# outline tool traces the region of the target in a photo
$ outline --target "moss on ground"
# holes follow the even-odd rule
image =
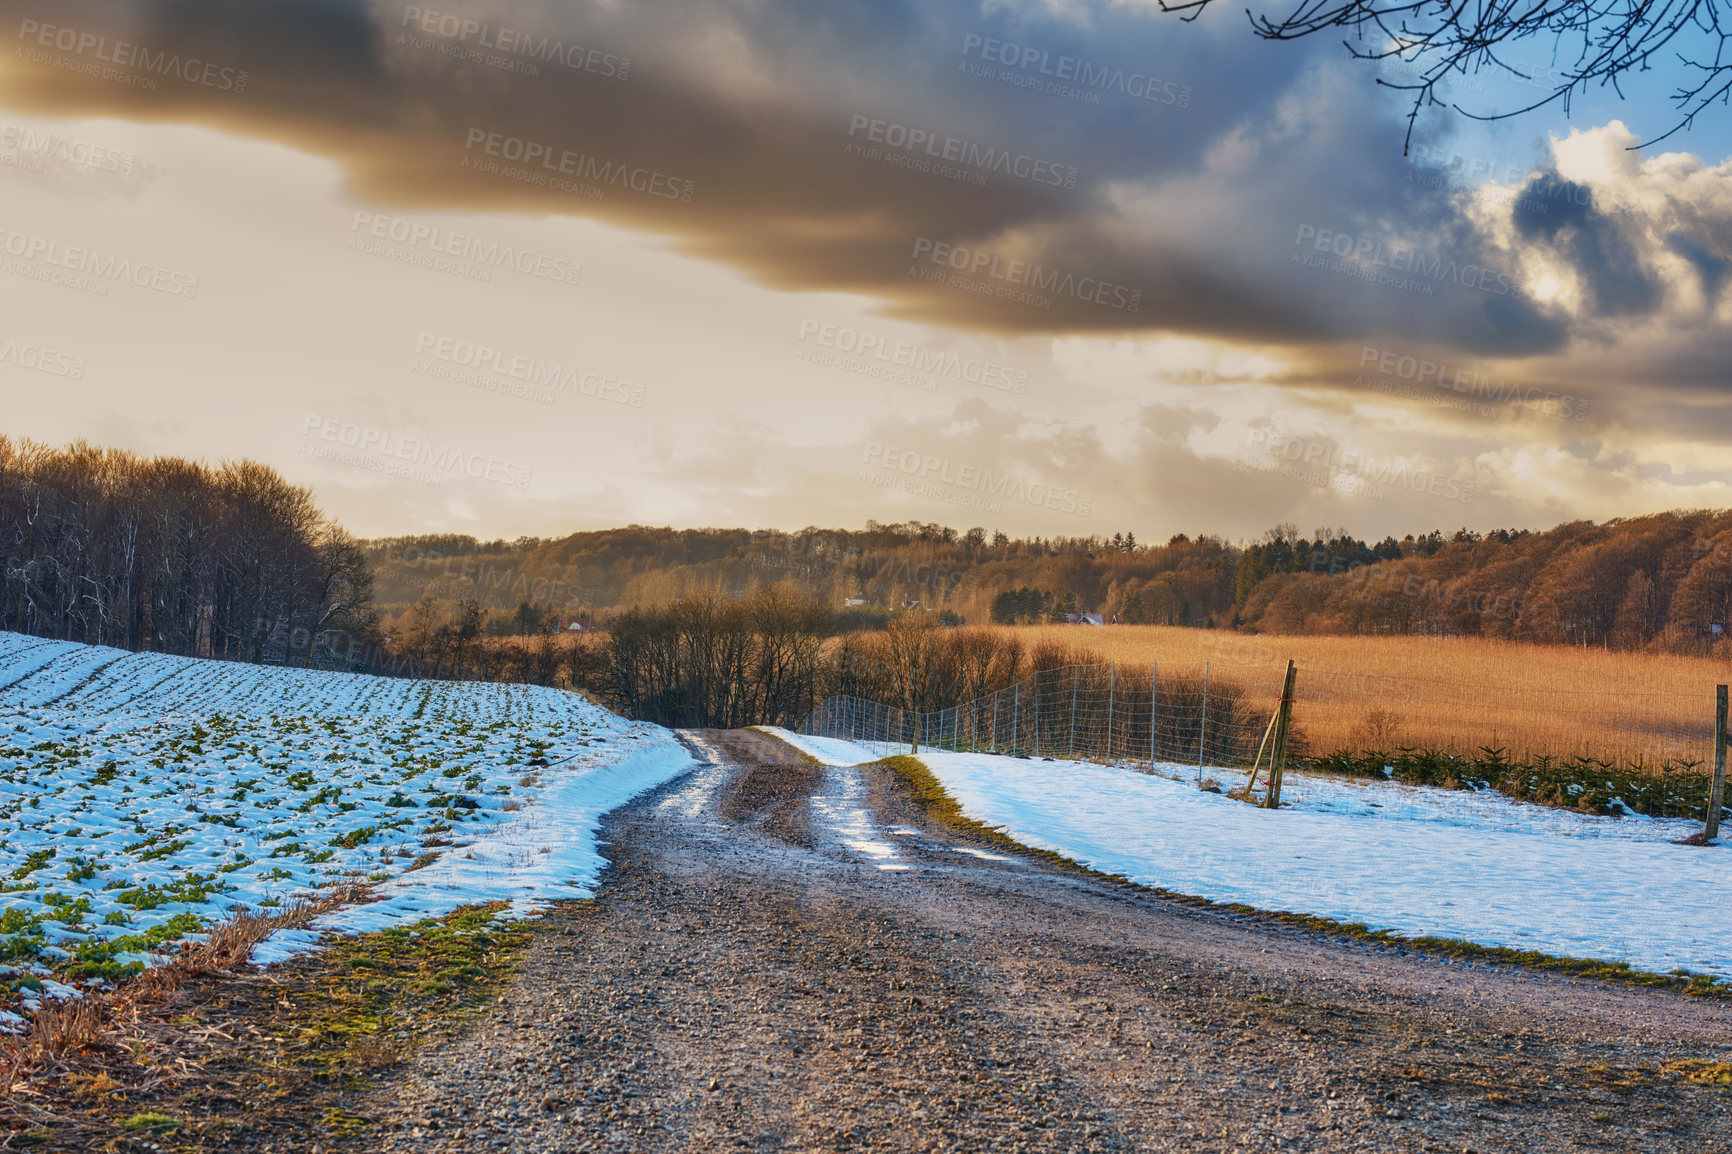
[[[514,972],[532,931],[523,923],[500,921],[506,902],[462,908],[446,916],[374,933],[333,939],[321,953],[318,980],[305,983],[288,996],[294,1007],[283,1024],[285,1057],[321,1074],[350,1076],[390,1064],[413,1049],[417,1037],[482,1005]]]
[[[140,1149],[136,1139],[146,1135],[158,1150],[224,1151],[267,1139],[301,1149],[367,1146],[373,1123],[357,1111],[376,1077],[432,1040],[452,1034],[490,1003],[518,969],[536,923],[504,920],[508,903],[495,902],[380,932],[328,939],[323,948],[258,974],[227,975],[193,981],[164,1003],[147,1007],[149,1020],[136,1039],[124,1036],[102,1069],[75,1071],[38,1087],[32,1103],[47,1110],[15,1113],[0,1130],[0,1146],[10,1128],[14,1141],[34,1140],[51,1148]]]

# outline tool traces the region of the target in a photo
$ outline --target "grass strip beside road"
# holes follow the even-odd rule
[[[40,1064],[0,1097],[0,1121],[16,1145],[43,1144],[48,1148],[138,1149],[141,1138],[187,1151],[229,1150],[253,1140],[294,1138],[306,1148],[365,1139],[372,1122],[354,1110],[378,1076],[433,1039],[448,1035],[492,1003],[517,969],[535,923],[504,920],[505,902],[463,907],[447,915],[374,933],[329,938],[320,950],[263,970],[239,962],[192,976],[153,998],[133,998],[131,1015],[94,1022],[79,1046],[52,1065]],[[0,1066],[18,1063],[23,1037],[0,1051]]]

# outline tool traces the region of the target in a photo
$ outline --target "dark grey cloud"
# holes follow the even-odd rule
[[[1636,226],[1626,217],[1621,220],[1600,210],[1594,203],[1592,187],[1558,178],[1555,174],[1537,174],[1522,191],[1524,195],[1545,195],[1548,185],[1555,185],[1562,194],[1551,198],[1547,214],[1517,212],[1514,217],[1520,235],[1530,241],[1543,242],[1570,265],[1592,297],[1592,313],[1600,317],[1650,314],[1661,302],[1661,290],[1657,279],[1645,266],[1639,239],[1631,234]]]
[[[192,121],[274,140],[338,159],[362,201],[405,206],[582,215],[671,236],[689,252],[725,262],[776,288],[868,293],[895,316],[999,332],[1170,332],[1304,345],[1369,337],[1432,342],[1485,355],[1532,355],[1565,347],[1571,319],[1522,291],[1516,255],[1465,214],[1459,194],[1403,158],[1398,102],[1380,99],[1369,75],[1324,42],[1270,46],[1248,37],[1236,12],[1187,25],[1135,5],[978,5],[851,0],[815,6],[795,0],[573,4],[536,0],[0,0],[11,34],[50,24],[247,71],[245,91],[167,76],[151,91],[74,71],[92,52],[50,50],[58,63],[12,58],[0,73],[0,99],[38,111]],[[1600,218],[1557,215],[1520,235],[1556,248],[1593,280],[1601,315],[1651,311],[1657,300],[1619,229]],[[933,173],[928,148],[895,143],[916,132],[964,157]],[[600,198],[505,175],[490,165],[601,188]],[[556,61],[519,48],[546,41],[580,53]],[[592,176],[599,171],[646,182],[638,191]],[[494,33],[445,35],[466,20]]]

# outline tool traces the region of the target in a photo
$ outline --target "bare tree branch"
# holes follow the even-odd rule
[[[1267,40],[1294,40],[1339,28],[1351,34],[1343,43],[1355,58],[1372,61],[1400,60],[1415,71],[1412,84],[1378,78],[1377,84],[1415,94],[1408,116],[1407,145],[1419,114],[1427,107],[1449,107],[1476,120],[1504,120],[1556,102],[1568,112],[1573,95],[1607,87],[1623,98],[1622,79],[1673,59],[1689,78],[1670,97],[1680,117],[1670,129],[1646,142],[1653,144],[1689,127],[1712,105],[1732,102],[1732,62],[1727,51],[1732,28],[1722,0],[1416,0],[1386,4],[1371,0],[1301,0],[1287,15],[1275,18],[1246,11],[1255,34]],[[1523,107],[1485,112],[1468,110],[1438,94],[1453,78],[1488,72],[1534,84],[1532,70],[1510,63],[1506,48],[1529,40],[1546,47],[1550,57],[1551,88],[1547,94]],[[1161,0],[1162,9],[1190,22],[1216,0]]]

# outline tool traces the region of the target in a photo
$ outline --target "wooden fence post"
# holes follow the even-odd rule
[[[1150,754],[1151,771],[1157,761],[1156,741],[1157,727],[1158,675],[1158,662],[1152,662],[1151,665]]]
[[[1039,694],[1039,672],[1037,669],[1032,676],[1032,688],[1034,701],[1033,734],[1033,756],[1039,757],[1040,716],[1041,702]]]
[[[1281,699],[1277,716],[1269,780],[1264,803],[1266,808],[1278,808],[1280,801],[1280,794],[1286,758],[1287,739],[1296,678],[1296,664],[1290,659],[1287,667]]]
[[[1068,756],[1074,758],[1075,748],[1076,714],[1078,698],[1078,685],[1080,674],[1080,666],[1073,665],[1073,691],[1071,704],[1069,733]]]
[[[1205,667],[1203,684],[1202,705],[1199,734],[1199,747],[1197,765],[1199,778],[1204,759],[1206,744],[1207,714],[1209,679],[1209,662],[1205,660]]]
[[[1714,767],[1705,820],[1704,838],[1711,841],[1717,837],[1724,794],[1726,763],[1728,711],[1728,685],[1717,685]]]
[[[1110,763],[1112,759],[1113,737],[1113,719],[1116,690],[1116,662],[1111,664],[1109,675],[1109,697],[1107,719],[1106,760]]]

